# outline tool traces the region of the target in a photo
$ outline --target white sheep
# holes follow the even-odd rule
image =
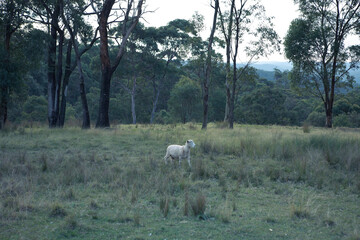
[[[195,146],[195,144],[193,140],[187,140],[185,144],[186,145],[180,146],[182,145],[170,145],[167,147],[167,151],[165,156],[164,158],[166,165],[170,156],[172,159],[177,158],[179,158],[179,166],[181,165],[181,161],[182,159],[187,157],[188,161],[189,167],[191,167],[190,158],[190,148],[194,148]]]

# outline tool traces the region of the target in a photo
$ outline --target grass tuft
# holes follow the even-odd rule
[[[307,196],[303,195],[300,196],[296,191],[295,191],[292,197],[292,199],[290,205],[290,216],[294,219],[308,219],[312,217],[312,216],[316,214],[318,207],[315,203],[315,198],[311,194]]]
[[[207,164],[204,164],[202,159],[200,157],[199,159],[195,161],[192,177],[192,180],[200,179],[204,179],[207,175],[206,167],[204,166]]]
[[[188,191],[185,191],[184,204],[184,216],[188,216],[189,214],[189,200]]]
[[[43,172],[47,171],[48,167],[47,161],[47,157],[44,152],[40,157],[41,171]]]
[[[196,198],[191,201],[191,208],[195,217],[196,216],[204,215],[206,208],[206,200],[205,196],[201,193],[199,193],[196,197]]]
[[[141,222],[140,224],[141,217],[139,212],[137,211],[135,212],[133,217],[134,225],[138,227],[141,226]]]
[[[68,214],[62,205],[58,204],[60,203],[56,203],[51,206],[50,215],[52,217],[64,217],[68,215]]]
[[[304,123],[302,129],[303,127],[303,132],[306,133],[310,133],[311,129],[311,127],[309,123],[306,122]]]
[[[76,199],[74,190],[72,189],[74,188],[69,188],[71,189],[67,189],[69,190],[65,192],[64,197],[66,199],[70,200],[74,200]]]
[[[167,197],[163,197],[162,199],[161,197],[160,204],[160,209],[162,213],[165,218],[168,216],[169,210],[170,209],[169,198]]]
[[[218,218],[224,223],[229,223],[231,222],[232,214],[234,210],[234,206],[231,206],[227,198],[226,201],[222,203],[219,207],[217,211],[217,218]]]
[[[78,227],[78,223],[76,219],[73,215],[70,215],[66,217],[65,220],[65,227],[71,230],[73,230],[77,228]]]
[[[173,239],[178,238],[177,232],[181,231],[183,239],[202,239],[204,231],[210,239],[231,239],[235,236],[240,239],[274,239],[278,238],[297,239],[330,239],[338,237],[356,239],[360,235],[353,229],[359,226],[358,211],[358,198],[360,191],[360,131],[347,131],[311,128],[311,134],[304,134],[302,128],[297,127],[236,125],[233,130],[219,128],[213,123],[209,123],[207,131],[200,130],[201,126],[194,123],[188,125],[148,125],[129,126],[121,124],[113,130],[90,129],[86,132],[76,128],[52,129],[40,128],[26,129],[22,134],[18,131],[0,132],[0,230],[2,239],[30,239],[36,236],[40,239],[53,239],[66,238],[89,239],[136,238]],[[163,158],[167,145],[192,138],[198,143],[191,151],[192,169],[179,167],[177,163],[165,165]],[[212,219],[205,224],[198,223],[197,219]],[[326,215],[325,206],[330,214]]]
[[[93,200],[89,203],[91,204],[89,205],[91,209],[95,210],[100,208],[98,204],[98,203]]]

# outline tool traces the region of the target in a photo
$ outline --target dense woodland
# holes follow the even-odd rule
[[[32,125],[38,122],[48,123],[50,127],[62,127],[67,125],[107,127],[113,124],[203,122],[221,122],[252,124],[300,125],[360,127],[360,88],[354,84],[354,77],[348,72],[358,67],[360,46],[345,46],[344,39],[351,34],[359,34],[359,1],[318,0],[314,1],[297,0],[302,16],[291,23],[286,39],[282,42],[272,28],[271,19],[266,16],[263,8],[258,1],[211,1],[214,11],[214,23],[204,23],[202,13],[194,13],[193,19],[177,19],[158,27],[147,26],[142,20],[143,15],[155,13],[145,11],[145,5],[152,1],[91,1],[37,0],[30,1],[18,0],[6,0],[1,2],[0,80],[1,90],[1,129],[6,123]],[[277,69],[268,73],[269,78],[260,77],[260,71],[251,67],[251,63],[278,50],[284,43],[286,56],[293,64],[293,70],[283,72]],[[211,24],[213,30],[209,38],[201,37],[206,29]],[[239,57],[241,52],[246,53],[246,57]],[[256,25],[255,18],[259,27],[249,28]],[[246,39],[254,39],[247,44]]]

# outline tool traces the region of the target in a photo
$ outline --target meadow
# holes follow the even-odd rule
[[[98,129],[82,130],[78,128],[50,129],[43,127],[18,127],[0,132],[0,239],[255,239],[360,239],[360,129],[332,129],[268,126],[235,125],[235,130],[225,129],[222,123],[211,123],[205,132],[199,124],[190,123],[183,125],[119,125],[109,129]],[[163,159],[168,144],[184,144],[187,139],[193,139],[197,146],[191,150],[192,169],[188,168],[186,160],[179,166],[177,160],[166,166]]]

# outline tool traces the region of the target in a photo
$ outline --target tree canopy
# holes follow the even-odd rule
[[[1,2],[0,29],[0,110],[1,129],[5,122],[20,123],[48,122],[49,127],[61,127],[67,124],[74,124],[87,128],[95,124],[99,127],[108,127],[112,123],[134,124],[139,123],[185,123],[190,121],[208,123],[226,120],[230,128],[236,123],[294,125],[311,124],[317,126],[336,126],[359,127],[360,113],[359,87],[355,84],[352,70],[357,69],[360,55],[360,45],[346,45],[345,39],[352,35],[359,35],[359,1],[319,0],[296,0],[302,15],[291,23],[284,42],[286,56],[294,67],[289,71],[261,71],[252,67],[252,63],[258,58],[279,50],[279,38],[273,27],[271,17],[266,16],[263,6],[256,0],[234,1],[211,1],[214,13],[210,37],[199,33],[208,25],[200,13],[195,13],[191,19],[175,19],[159,27],[147,26],[142,19],[143,14],[153,14],[146,11],[144,1],[135,0],[123,1],[105,0],[67,1],[63,0],[39,1],[8,0]]]

